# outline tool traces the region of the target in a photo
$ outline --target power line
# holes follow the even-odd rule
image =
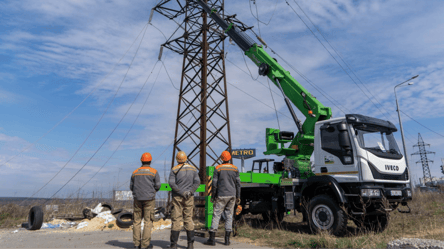
[[[0,163],[0,167],[1,167],[9,162],[33,146],[47,135],[53,130],[57,127],[67,118],[83,104],[98,88],[111,73],[114,72],[115,67],[119,64],[129,51],[138,39],[141,34],[148,24],[145,24],[145,25],[140,32],[131,45],[121,58],[120,58],[118,62],[114,64],[113,68],[108,72],[100,82],[101,83],[97,84],[85,98],[70,112],[48,131],[43,135],[28,146],[26,147],[17,154],[12,157],[8,160],[1,164]]]
[[[288,1],[289,0],[285,0],[287,4],[299,18],[309,30],[313,35],[320,43],[329,54],[341,68],[348,76],[352,81],[360,90],[370,101],[379,111],[389,119],[389,118],[372,100],[362,88],[357,83],[349,73],[342,65],[333,55],[322,42],[315,34],[313,31],[303,19],[295,10],[290,4]]]
[[[376,96],[372,94],[372,92],[368,89],[364,83],[356,73],[349,63],[348,64],[345,60],[337,50],[329,41],[323,33],[307,14],[297,2],[296,0],[293,0],[295,3],[305,16],[316,29],[318,32],[333,50],[335,53],[337,55],[350,71],[364,87],[367,91],[380,106],[382,107],[381,103]],[[293,10],[298,16],[305,25],[311,32],[315,37],[327,51],[334,58],[332,55],[319,39],[298,14],[292,7]],[[396,119],[391,113],[387,111],[384,113],[372,102],[387,119],[389,119],[389,118],[385,113],[389,114],[392,119]],[[413,137],[407,130],[408,135],[409,135]],[[341,68],[347,73],[345,69],[341,67]],[[287,1],[287,4],[291,7],[289,3]],[[335,61],[339,64],[340,66],[339,62]],[[350,74],[349,77],[351,78]],[[409,138],[408,139],[412,142]]]
[[[129,71],[138,52],[144,36],[148,27],[146,24],[144,34],[142,38],[130,64],[125,75],[116,91],[115,92],[113,97],[109,103],[108,104],[105,110],[91,131],[74,154],[62,168],[45,184],[31,196],[24,200],[24,201],[34,196],[38,193],[52,181],[71,161],[77,154],[92,134],[95,130],[107,112],[110,106],[113,102],[123,83],[126,78]]]
[[[51,199],[65,187],[71,180],[75,178],[101,149],[103,146],[108,140],[112,135],[124,119],[135,102],[144,88],[147,82],[146,80],[145,82],[141,88],[131,104],[127,109],[124,115],[123,116],[116,125],[111,132],[103,142],[96,150],[93,154],[87,161],[70,179],[60,188],[49,198]],[[147,30],[146,28],[144,34],[142,37],[134,57],[133,58],[129,67],[119,87],[119,90],[125,80],[128,73],[132,65],[141,45]],[[157,61],[153,67],[153,71],[156,65],[157,65],[158,61]],[[117,91],[115,95],[114,98],[117,94]],[[109,107],[111,103],[107,106]]]
[[[79,188],[78,192],[94,178],[103,168],[114,155],[118,150],[127,137],[130,132],[137,121],[145,106],[157,81],[157,79],[160,73],[161,69],[159,69],[159,71],[155,80],[150,90],[148,95],[145,100],[145,101],[140,110],[137,116],[133,122],[131,126],[127,132],[124,137],[108,159],[90,179],[86,182]],[[157,61],[154,66],[146,80],[145,83],[141,89],[133,102],[125,114],[126,115],[131,108],[135,101],[138,97],[140,93],[143,89],[145,85],[148,81],[154,70],[158,62],[159,61]]]
[[[407,114],[401,110],[400,110],[401,112],[412,120],[425,128],[434,133],[442,137],[444,137],[444,135],[440,134],[441,133],[436,132],[424,125],[418,121],[411,117]]]
[[[259,19],[259,15],[257,14],[256,14],[257,16],[254,15],[252,11],[251,5],[251,1],[253,1],[253,2],[256,6],[256,13],[258,13],[257,10],[257,4],[255,0],[249,0],[250,10],[251,13],[254,18],[259,22],[267,26],[268,26],[272,19],[273,19],[277,6],[278,0],[276,0],[274,9],[272,15],[267,23],[264,22]]]

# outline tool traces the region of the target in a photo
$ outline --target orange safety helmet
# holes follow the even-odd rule
[[[180,150],[176,156],[176,159],[178,163],[185,163],[187,159],[187,156],[185,152],[181,151]]]
[[[141,156],[141,162],[150,162],[152,161],[152,157],[150,153],[147,152],[145,153]]]
[[[236,209],[236,210],[235,214],[238,215],[240,215],[242,211],[242,206],[240,205],[238,205]]]
[[[231,155],[230,152],[226,151],[223,151],[221,155],[221,160],[224,162],[226,162],[230,160],[231,159]]]

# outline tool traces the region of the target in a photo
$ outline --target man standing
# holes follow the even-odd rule
[[[194,207],[194,194],[200,184],[200,181],[197,168],[191,165],[186,163],[187,157],[184,151],[179,151],[176,157],[176,159],[179,164],[172,168],[169,178],[169,184],[172,189],[172,201],[173,207],[171,216],[172,220],[171,236],[170,239],[171,243],[170,247],[176,249],[179,235],[181,228],[180,223],[183,219],[184,226],[187,233],[188,246],[187,249],[193,249],[194,237],[194,224],[192,219]]]
[[[215,235],[217,231],[222,212],[224,212],[226,218],[225,225],[225,245],[230,245],[230,235],[232,230],[233,212],[235,203],[240,203],[240,188],[241,186],[238,168],[230,163],[231,155],[228,151],[223,151],[221,155],[221,159],[223,163],[217,166],[214,172],[212,184],[212,201],[215,205],[213,215],[211,230],[209,231],[210,237],[205,244],[215,246]]]
[[[152,248],[151,242],[151,236],[152,222],[154,218],[155,200],[156,193],[161,187],[160,177],[156,169],[150,167],[152,157],[150,153],[144,153],[141,158],[142,166],[134,171],[131,177],[130,190],[132,191],[134,199],[134,212],[133,235],[133,240],[135,248]],[[143,217],[144,225],[143,234],[141,240],[141,223]]]

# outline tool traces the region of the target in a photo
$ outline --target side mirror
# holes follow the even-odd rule
[[[339,132],[338,137],[339,141],[339,145],[347,151],[347,152],[351,150],[351,143],[346,123],[341,123],[337,125],[337,128]]]

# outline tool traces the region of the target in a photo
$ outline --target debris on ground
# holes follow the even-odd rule
[[[16,230],[11,233],[18,233],[19,230]]]
[[[402,239],[397,239],[388,243],[387,245],[387,249],[439,249],[444,249],[444,241],[441,241],[429,239],[407,238],[400,238]]]
[[[91,209],[91,212],[95,214],[99,214],[103,208],[101,203],[100,203],[93,209]]]
[[[80,223],[79,223],[76,228],[77,229],[81,229],[87,227],[89,223],[85,221]]]
[[[116,219],[111,213],[111,211],[100,212],[96,217],[99,218],[101,218],[105,220],[105,224],[106,224],[112,221],[116,220]]]

